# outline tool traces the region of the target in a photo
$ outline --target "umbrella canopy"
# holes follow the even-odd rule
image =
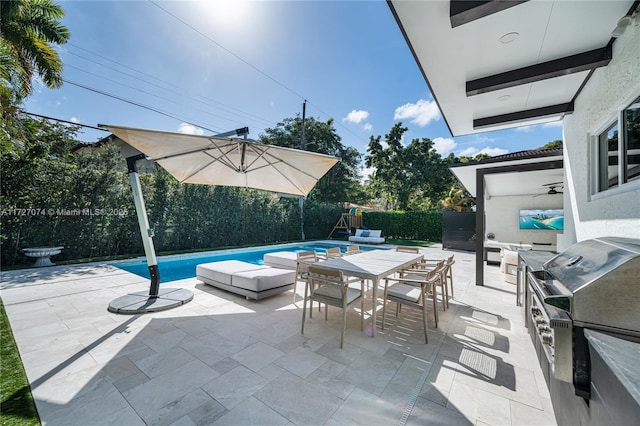
[[[195,135],[106,125],[101,125],[128,144],[159,164],[182,183],[189,183],[252,188],[282,193],[307,196],[318,180],[336,164],[338,158],[327,155],[281,147],[247,140]]]

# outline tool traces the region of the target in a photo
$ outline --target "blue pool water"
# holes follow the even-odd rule
[[[320,253],[324,253],[327,248],[336,247],[341,247],[342,252],[346,251],[346,245],[331,244],[325,243],[309,243],[309,244],[274,246],[228,251],[217,253],[197,254],[164,258],[158,258],[158,266],[161,279],[161,283],[195,277],[196,275],[196,266],[203,263],[227,260],[239,260],[256,264],[263,265],[263,254],[280,251],[293,251],[297,252],[301,251],[314,250]],[[146,278],[150,278],[146,260],[122,263],[114,265],[122,269]],[[359,247],[363,251],[373,249],[363,246]]]

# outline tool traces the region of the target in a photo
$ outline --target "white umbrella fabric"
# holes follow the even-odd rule
[[[160,165],[182,183],[188,183],[252,188],[282,193],[307,196],[318,180],[332,168],[339,160],[334,156],[264,144],[247,140],[185,134],[105,125],[101,125]]]

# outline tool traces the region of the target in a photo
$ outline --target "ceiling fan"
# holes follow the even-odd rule
[[[558,187],[562,189],[563,187],[563,182],[556,182],[554,183],[543,184],[543,187],[549,187],[547,192],[546,193],[546,195],[550,195],[562,194],[564,192],[556,190]],[[535,196],[544,195],[545,195],[545,194],[538,194]]]

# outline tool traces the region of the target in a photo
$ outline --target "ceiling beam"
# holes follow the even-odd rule
[[[481,118],[473,120],[473,129],[480,129],[500,125],[522,122],[529,120],[555,116],[563,117],[565,115],[571,114],[574,110],[574,102],[569,102],[569,103],[550,106],[521,111],[505,114]]]
[[[522,68],[469,81],[466,82],[466,92],[467,96],[471,96],[544,80],[552,78],[589,70],[608,65],[612,58],[612,46],[606,46],[606,47],[585,52]]]
[[[460,0],[450,0],[450,19],[452,28],[477,20],[506,9],[528,1],[529,0],[486,0],[482,1]]]

